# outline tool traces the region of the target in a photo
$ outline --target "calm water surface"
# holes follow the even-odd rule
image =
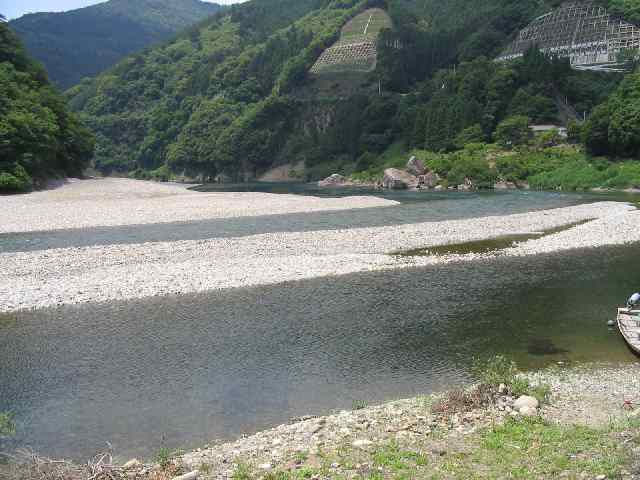
[[[287,421],[291,417],[352,407],[354,401],[376,402],[441,390],[468,381],[473,357],[505,353],[529,369],[554,362],[635,361],[618,334],[605,326],[617,307],[640,282],[640,244],[625,247],[591,250],[518,259],[508,259],[389,272],[367,273],[187,296],[62,307],[0,317],[0,411],[10,410],[16,414],[18,434],[6,448],[29,446],[47,455],[84,459],[103,449],[109,441],[121,458],[152,456],[160,447],[195,448],[213,439],[230,439]],[[384,225],[517,212],[593,201],[593,196],[524,192],[497,194],[404,194],[400,207],[193,223],[176,225],[80,230],[0,237],[0,251],[160,239],[176,239],[356,226]]]
[[[640,270],[627,268],[638,263],[640,246],[520,259],[511,259],[382,273],[368,273],[207,294],[44,310],[5,318],[0,327],[0,410],[12,410],[17,416],[19,433],[14,445],[28,445],[47,454],[80,458],[96,453],[108,440],[122,457],[149,456],[162,446],[187,448],[199,446],[214,438],[230,438],[284,422],[296,415],[325,413],[336,408],[350,408],[357,399],[370,403],[439,390],[468,380],[472,356],[506,353],[528,368],[559,361],[634,361],[618,334],[605,327],[624,295],[640,285]]]

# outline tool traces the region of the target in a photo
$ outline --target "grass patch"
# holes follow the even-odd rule
[[[485,472],[484,477],[495,478],[514,478],[521,479],[554,478],[562,474],[568,477],[586,472],[591,477],[604,474],[609,478],[615,478],[629,459],[626,449],[617,444],[610,431],[578,426],[567,427],[549,424],[538,418],[516,420],[509,419],[503,424],[481,434],[478,448],[472,453],[471,462],[482,465]]]
[[[251,472],[251,470],[247,464],[240,462],[242,463],[238,463],[232,475],[232,480],[249,480],[253,478]]]
[[[362,400],[356,400],[353,402],[352,409],[353,410],[362,410],[366,408],[368,406],[367,405],[366,401]]]

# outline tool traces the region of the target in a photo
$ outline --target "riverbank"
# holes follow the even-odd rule
[[[205,220],[219,218],[248,217],[293,213],[326,211],[393,206],[398,202],[371,196],[356,196],[345,198],[323,198],[293,195],[273,195],[255,192],[219,193],[204,193],[188,190],[186,185],[161,183],[118,178],[104,178],[83,180],[72,179],[56,188],[20,195],[0,197],[0,204],[3,214],[0,224],[0,234],[111,226],[137,225]]]
[[[278,232],[231,238],[69,248],[0,254],[0,267],[4,274],[0,281],[0,313],[62,305],[193,293],[240,287],[274,284],[297,280],[367,271],[397,269],[491,258],[498,255],[533,255],[569,249],[622,245],[640,241],[640,211],[630,205],[614,202],[599,203],[510,215],[381,227],[305,232]],[[474,242],[514,235],[526,236],[508,248],[498,251],[437,255],[426,253],[402,255],[396,253],[437,246]],[[270,201],[278,203],[278,195],[265,195],[265,203],[259,208],[268,208]],[[305,197],[296,197],[304,208]]]
[[[66,478],[78,479],[100,474],[117,479],[129,478],[163,480],[185,475],[184,479],[232,479],[409,478],[524,478],[613,479],[636,480],[640,478],[640,364],[626,365],[591,365],[571,368],[562,366],[514,377],[502,370],[485,373],[482,380],[494,382],[428,396],[393,401],[377,406],[355,405],[353,411],[342,411],[323,417],[309,416],[229,443],[211,444],[187,453],[160,451],[152,464],[133,459],[120,466],[91,461],[88,468],[66,465]],[[24,472],[29,463],[14,470]],[[46,460],[39,467],[46,471]],[[15,473],[12,478],[24,478]]]
[[[373,477],[378,478],[568,478],[614,478],[637,479],[640,473],[640,364],[626,366],[594,365],[571,369],[561,367],[525,375],[532,387],[547,396],[538,411],[519,413],[515,384],[502,386],[492,385],[498,389],[470,388],[466,395],[459,391],[390,402],[383,405],[340,412],[326,417],[308,418],[230,443],[201,449],[176,458],[175,462],[183,471],[197,471],[202,478],[323,478]]]

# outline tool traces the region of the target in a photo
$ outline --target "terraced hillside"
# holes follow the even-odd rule
[[[547,54],[554,57],[569,58],[573,68],[580,70],[611,71],[623,71],[624,67],[619,57],[623,51],[636,51],[640,46],[640,27],[612,15],[606,8],[595,2],[566,2],[561,7],[538,18],[520,32],[517,38],[498,59],[507,60],[522,57],[527,50],[533,46],[537,47]]]
[[[377,62],[377,40],[381,30],[392,27],[391,18],[384,10],[376,8],[366,10],[347,23],[342,29],[340,39],[334,44],[323,52],[311,69],[312,73],[317,74],[343,72],[369,72],[374,70]]]

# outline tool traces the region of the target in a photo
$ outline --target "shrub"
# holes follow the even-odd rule
[[[14,435],[16,432],[16,428],[12,417],[13,417],[11,413],[0,413],[0,437],[5,437]]]
[[[529,128],[529,118],[524,116],[514,116],[506,119],[499,124],[495,133],[495,139],[497,143],[506,148],[512,148],[519,145],[526,145],[533,134]]]
[[[454,141],[455,146],[460,149],[465,148],[466,145],[474,143],[482,143],[486,141],[486,137],[484,133],[480,124],[475,124],[465,129],[460,133],[456,137]]]
[[[15,164],[15,166],[7,171],[0,171],[0,192],[14,193],[21,192],[25,192],[31,190],[33,184],[31,178],[25,169],[19,164]]]

